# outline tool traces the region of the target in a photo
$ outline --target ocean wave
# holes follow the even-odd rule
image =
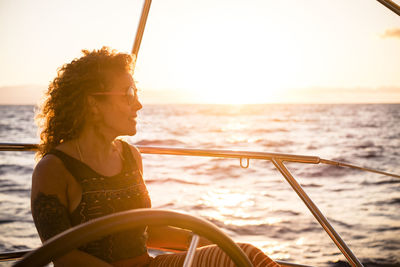
[[[360,240],[368,238],[368,236],[366,235],[359,235],[355,234],[357,235],[352,235],[352,239],[355,240]]]
[[[202,170],[206,168],[207,164],[201,163],[200,164],[196,164],[180,167],[183,169],[181,170],[190,171],[195,171],[195,173],[200,174],[202,173]]]
[[[318,149],[318,147],[312,144],[309,144],[307,147],[308,150],[314,150]]]
[[[298,176],[310,178],[329,177],[335,177],[335,178],[347,176],[358,171],[354,169],[337,166],[331,165],[325,165],[321,166],[318,166],[318,168],[312,168],[305,170],[301,171]]]
[[[354,124],[354,128],[375,128],[379,127],[379,124],[376,123],[378,122],[364,121],[359,120],[361,121],[356,121]]]
[[[285,227],[272,225],[268,224],[250,225],[242,225],[228,224],[223,221],[217,220],[212,218],[208,218],[208,220],[215,224],[216,226],[221,228],[234,233],[237,235],[261,235],[266,233],[264,232],[268,232],[273,237],[274,235],[278,235],[278,233],[282,232],[286,233],[289,232],[293,232],[289,227]]]
[[[376,181],[371,182],[369,181],[362,181],[360,184],[364,186],[370,186],[383,185],[400,184],[400,180],[398,179],[387,179],[374,182]]]
[[[339,193],[337,192],[351,191],[355,189],[351,188],[331,188],[327,190],[331,191],[329,192],[334,192]]]
[[[391,261],[390,259],[384,258],[378,258],[374,259],[368,259],[362,260],[362,264],[366,267],[399,267],[400,265],[400,261],[395,260]],[[348,264],[346,265],[332,265],[335,266],[351,266]]]
[[[4,220],[0,220],[0,225],[3,224],[13,223],[17,221],[16,220],[6,219],[2,219]]]
[[[375,231],[380,232],[395,231],[396,231],[400,230],[400,227],[398,226],[394,226],[392,227],[389,226],[385,227],[380,227],[375,229]]]
[[[5,136],[19,135],[22,133],[27,131],[27,129],[28,127],[31,131],[32,124],[31,126],[28,120],[28,122],[22,121],[23,122],[19,122],[16,124],[0,124],[0,133],[5,134],[7,135]]]
[[[383,149],[375,148],[368,148],[370,149],[366,149],[357,151],[354,153],[353,154],[354,157],[364,159],[368,159],[379,158],[383,156]]]
[[[203,185],[203,184],[195,182],[183,180],[175,178],[168,178],[164,179],[146,179],[146,184],[156,184],[171,183],[175,183],[191,185]]]
[[[345,228],[346,229],[352,229],[356,226],[354,225],[353,225],[346,223],[343,221],[329,217],[330,218],[328,218],[330,222],[336,225],[339,225]]]
[[[369,204],[373,204],[378,206],[393,205],[399,205],[400,203],[400,198],[394,198],[392,199],[376,201],[368,203]]]
[[[323,185],[312,183],[308,184],[304,183],[301,183],[302,188],[303,187],[316,188],[322,187]]]
[[[8,174],[12,173],[21,174],[27,174],[32,173],[33,170],[32,167],[27,167],[22,165],[10,164],[0,164],[0,175]]]
[[[152,140],[145,139],[135,143],[135,145],[152,146],[180,146],[185,145],[185,143],[175,139],[168,139],[164,140],[160,139]]]
[[[398,134],[394,134],[387,136],[387,139],[390,140],[395,139],[396,140],[400,139],[400,133],[396,133]]]
[[[262,140],[262,142],[260,141],[264,147],[269,147],[267,148],[273,147],[277,147],[281,148],[287,146],[291,146],[295,144],[293,141],[287,140],[279,140],[275,141],[269,140]]]
[[[282,215],[297,216],[301,214],[302,213],[292,210],[275,210],[277,211],[273,211],[272,214],[275,215]]]
[[[0,188],[0,192],[3,193],[15,193],[19,194],[20,193],[24,195],[29,195],[31,191],[30,188],[11,188],[8,187],[4,188]]]
[[[209,208],[209,206],[202,204],[196,203],[198,204],[196,204],[192,206],[191,205],[191,209],[196,210],[204,210]]]
[[[214,164],[214,165],[206,167],[206,169],[208,172],[219,173],[223,173],[227,174],[236,169],[238,169],[238,164],[227,164],[229,165],[223,164]]]
[[[275,118],[271,119],[268,121],[275,122],[289,123],[294,122],[301,122],[297,119],[291,118],[284,118],[286,119],[280,118]]]
[[[226,229],[233,232],[238,235],[252,235],[265,234],[267,231],[272,238],[272,235],[286,234],[290,236],[291,234],[296,235],[302,232],[306,233],[313,232],[320,232],[320,230],[317,223],[311,221],[307,221],[293,225],[291,220],[285,219],[281,220],[276,223],[272,223],[267,219],[263,216],[251,216],[251,212],[248,216],[244,216],[240,214],[231,214],[228,216],[224,216],[224,218],[216,218],[210,217],[206,219],[216,224],[219,227]],[[210,208],[201,205],[196,208],[200,210]],[[276,212],[269,215],[275,217]],[[288,211],[289,214],[293,211]]]
[[[157,206],[157,208],[162,209],[171,209],[175,207],[176,205],[176,203],[170,202],[166,203],[161,204],[163,205]]]
[[[364,159],[369,159],[373,158],[382,157],[383,156],[385,152],[385,148],[381,145],[375,144],[373,141],[369,140],[364,140],[366,141],[357,142],[354,144],[350,145],[350,148],[352,148],[353,152],[351,156],[352,157]]]
[[[258,134],[273,133],[284,132],[288,132],[289,130],[285,128],[260,128],[256,129],[251,129],[251,133],[254,134]]]
[[[365,141],[361,141],[361,142],[354,145],[351,147],[358,149],[363,149],[373,147],[375,146],[375,143],[373,141],[367,140]]]
[[[25,245],[13,245],[11,249],[9,250],[11,251],[15,251],[24,250],[31,249],[31,248]]]
[[[19,185],[13,181],[9,179],[2,179],[4,178],[0,179],[0,188],[10,187]]]
[[[8,124],[0,124],[0,130],[1,134],[3,132],[8,132],[8,133],[14,130],[15,128],[15,127]]]

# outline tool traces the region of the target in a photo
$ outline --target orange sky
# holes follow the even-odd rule
[[[225,103],[268,103],[272,102],[309,103],[400,102],[400,18],[375,1],[357,0],[309,0],[287,1],[253,0],[165,0],[153,1],[138,60],[135,78],[143,92],[142,98],[145,103],[180,102]],[[130,52],[143,1],[69,1],[59,2],[47,0],[29,1],[0,0],[0,103],[36,103],[49,82],[53,79],[59,66],[80,55],[80,50],[97,48],[106,45],[121,51]]]

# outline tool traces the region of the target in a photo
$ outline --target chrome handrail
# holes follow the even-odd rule
[[[19,143],[0,143],[0,151],[34,151],[38,150],[38,146],[37,144]]]
[[[351,250],[342,239],[322,213],[305,192],[300,185],[287,169],[283,162],[291,162],[315,164],[319,163],[352,168],[377,173],[394,177],[400,178],[400,175],[395,174],[373,169],[336,161],[323,159],[315,156],[295,155],[291,154],[258,152],[248,151],[218,150],[193,149],[179,148],[153,147],[145,146],[137,146],[141,153],[146,154],[171,155],[190,156],[219,157],[226,158],[253,159],[270,160],[286,179],[293,189],[307,206],[307,207],[349,262],[354,266],[363,266]],[[38,149],[38,144],[32,144],[0,143],[0,151],[34,151]]]
[[[217,157],[247,159],[255,159],[272,160],[273,158],[289,162],[320,164],[320,163],[335,166],[346,167],[371,172],[393,177],[400,178],[400,175],[387,172],[366,167],[362,167],[347,163],[331,160],[323,159],[316,156],[297,155],[291,154],[262,152],[244,151],[222,150],[189,149],[183,148],[176,148],[156,147],[142,146],[138,146],[141,153],[148,154],[176,155],[187,156],[194,156]],[[39,148],[37,144],[23,143],[0,143],[0,151],[35,151]]]
[[[283,163],[281,160],[272,159],[272,161],[275,166],[281,173],[286,179],[295,192],[296,192],[301,199],[329,236],[333,241],[339,249],[348,260],[352,266],[363,266],[356,256],[355,256],[347,245],[319,209],[305,192]]]
[[[299,155],[279,153],[245,151],[223,150],[212,150],[196,149],[176,148],[156,147],[142,146],[138,145],[140,152],[146,154],[178,155],[185,156],[194,156],[217,157],[228,158],[251,159],[259,159],[272,161],[274,159],[287,162],[291,162],[315,164],[324,164],[342,167],[346,167],[366,171],[380,174],[397,178],[400,178],[400,175],[383,171],[342,162],[331,160],[323,159],[317,156]],[[0,152],[1,150],[1,143],[0,145]]]
[[[376,0],[386,7],[398,15],[400,15],[400,6],[396,3],[390,0]]]

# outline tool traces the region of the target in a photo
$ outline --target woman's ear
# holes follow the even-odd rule
[[[97,103],[96,99],[92,96],[88,96],[87,99],[88,101],[87,102],[90,110],[93,115],[97,115],[99,112],[98,104]]]
[[[89,112],[88,115],[88,121],[89,121],[96,124],[102,121],[102,115],[100,107],[98,102],[95,97],[91,96],[87,96],[87,103]]]

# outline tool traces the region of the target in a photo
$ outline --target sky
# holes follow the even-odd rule
[[[243,104],[250,103],[400,103],[400,17],[374,0],[292,0],[285,1],[255,0],[153,0],[139,53],[134,77],[140,90],[143,103],[214,103]],[[96,49],[107,46],[122,52],[131,52],[143,1],[139,0],[111,1],[0,0],[0,104],[34,104],[38,102],[60,66],[81,55],[81,49]]]

